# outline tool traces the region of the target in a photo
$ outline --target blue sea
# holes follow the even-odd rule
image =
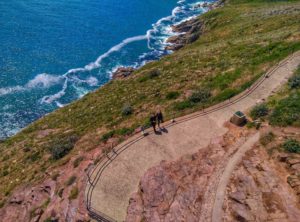
[[[205,12],[206,8],[197,6],[202,3],[210,1],[181,0],[84,0],[0,0],[0,7],[0,138],[5,138],[13,135],[32,122],[42,116],[75,100],[96,89],[110,80],[112,72],[121,66],[130,66],[139,67],[148,62],[172,52],[164,50],[167,38],[177,34],[172,32],[171,26]]]

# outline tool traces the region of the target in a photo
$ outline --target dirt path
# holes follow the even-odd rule
[[[151,134],[142,138],[138,134],[116,147],[116,151],[120,148],[123,152],[111,153],[109,158],[105,159],[104,164],[98,165],[95,171],[91,176],[91,181],[94,181],[94,186],[87,185],[87,195],[89,199],[90,208],[104,215],[117,221],[123,221],[125,218],[129,199],[131,194],[137,190],[140,179],[149,168],[154,166],[163,160],[174,160],[186,154],[191,154],[202,148],[207,146],[213,139],[226,133],[227,129],[223,126],[225,122],[229,120],[233,113],[238,110],[245,111],[261,100],[265,99],[277,90],[280,86],[286,82],[300,63],[300,52],[297,52],[291,57],[283,62],[273,70],[272,75],[269,76],[248,95],[233,103],[227,101],[227,105],[220,109],[210,112],[199,112],[197,118],[189,118],[189,116],[177,119],[177,124],[170,124],[170,127],[160,135]],[[125,149],[121,149],[124,145],[130,143]],[[197,114],[196,112],[190,116]]]
[[[212,211],[212,222],[218,222],[222,221],[223,211],[223,209],[222,209],[226,191],[226,188],[229,182],[232,173],[234,169],[241,160],[245,153],[252,148],[255,143],[259,140],[259,133],[256,133],[256,134],[249,138],[238,150],[228,161],[226,166],[222,174],[217,187],[214,203]]]

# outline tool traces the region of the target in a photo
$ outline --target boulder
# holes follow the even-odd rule
[[[113,79],[122,79],[127,77],[132,74],[135,70],[133,67],[119,67],[113,74]]]

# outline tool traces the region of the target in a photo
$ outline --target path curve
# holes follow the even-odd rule
[[[265,99],[277,90],[280,86],[286,82],[300,63],[300,52],[297,52],[283,61],[268,72],[255,83],[246,91],[228,101],[219,104],[202,111],[183,117],[177,119],[175,124],[170,122],[167,123],[166,127],[169,131],[158,136],[151,133],[146,138],[140,135],[136,135],[118,146],[94,168],[88,178],[86,193],[86,201],[87,207],[92,216],[100,221],[123,221],[126,216],[126,212],[130,195],[137,190],[139,181],[142,176],[149,168],[158,164],[162,160],[175,160],[183,155],[197,152],[200,149],[207,146],[213,138],[224,135],[227,131],[223,125],[232,115],[237,110],[245,111],[254,105],[259,101]]]
[[[259,132],[258,132],[247,140],[229,160],[220,178],[216,192],[213,209],[212,210],[212,222],[218,222],[222,221],[223,213],[223,205],[226,192],[226,189],[233,171],[247,151],[251,149],[255,143],[259,141]]]

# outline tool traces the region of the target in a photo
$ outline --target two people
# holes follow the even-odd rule
[[[156,113],[152,113],[150,116],[150,123],[153,128],[154,132],[157,133],[156,126],[157,124],[158,126],[158,128],[161,129],[161,125],[163,122],[163,115],[161,111],[162,110],[158,110]]]

